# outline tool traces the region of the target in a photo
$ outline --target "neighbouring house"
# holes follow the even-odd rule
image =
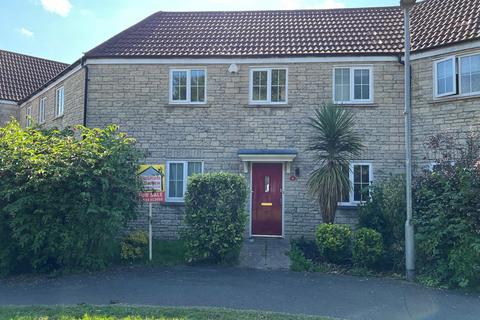
[[[67,64],[2,50],[0,50],[0,127],[12,118],[18,118],[19,114],[19,101],[26,97],[37,89],[41,88],[43,84],[53,78],[64,69],[69,66]],[[33,115],[32,110],[29,110],[30,114]],[[36,117],[38,119],[43,119]]]
[[[353,111],[356,116],[357,126],[366,147],[361,157],[351,163],[353,189],[339,208],[336,222],[352,224],[356,221],[356,207],[363,199],[359,190],[376,180],[404,171],[404,116],[403,13],[399,7],[373,8],[318,10],[219,12],[157,12],[86,53],[83,57],[21,101],[20,119],[25,126],[27,114],[36,119],[36,108],[46,99],[44,127],[63,127],[78,124],[101,128],[113,122],[137,139],[139,147],[147,152],[147,163],[166,165],[166,203],[154,206],[154,236],[166,238],[177,238],[183,217],[183,201],[189,175],[201,172],[225,171],[243,174],[251,189],[248,207],[249,217],[248,234],[254,236],[292,237],[304,235],[311,236],[322,219],[317,205],[305,189],[308,175],[314,168],[313,155],[306,150],[310,133],[307,119],[320,104],[333,102]],[[478,0],[426,0],[415,5],[412,14],[413,159],[417,170],[432,161],[424,146],[430,136],[440,131],[465,133],[480,126],[480,4]],[[145,215],[135,223],[142,225],[148,221]]]

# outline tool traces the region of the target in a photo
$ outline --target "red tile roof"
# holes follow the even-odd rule
[[[0,50],[0,100],[19,101],[33,92],[40,87],[46,82],[54,77],[69,65],[67,64],[35,57],[25,55],[7,51]]]
[[[480,39],[480,0],[427,0],[416,5],[412,13],[412,24],[411,28],[412,36],[412,51],[421,51],[434,48],[472,40]]]
[[[377,55],[400,54],[403,49],[403,13],[400,7],[380,7],[374,8],[319,10],[263,11],[219,12],[157,12],[91,50],[87,53],[87,57],[214,57],[243,56],[254,57],[259,56],[358,55]],[[412,13],[412,50],[417,51],[480,38],[480,0],[427,0],[417,4]]]

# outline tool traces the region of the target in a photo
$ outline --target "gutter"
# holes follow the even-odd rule
[[[86,69],[85,70],[84,87],[84,95],[83,100],[84,98],[83,115],[83,126],[86,126],[87,124],[87,108],[88,92],[89,72],[88,66],[86,63],[86,58],[84,55],[81,60],[82,68]]]

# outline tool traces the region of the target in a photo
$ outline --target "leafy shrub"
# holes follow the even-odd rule
[[[416,232],[417,259],[420,273],[430,283],[438,285],[453,287],[474,287],[480,285],[480,236],[480,139],[474,135],[467,139],[467,143],[464,149],[456,148],[455,152],[459,154],[458,158],[453,158],[447,154],[442,152],[442,158],[438,160],[433,171],[427,171],[415,180],[414,191],[414,213]],[[434,139],[437,143],[441,139]]]
[[[190,177],[188,184],[188,190],[185,197],[186,214],[185,221],[186,227],[182,234],[186,247],[187,262],[204,262],[226,264],[233,263],[238,259],[246,224],[245,203],[246,205],[247,190],[244,178],[239,175],[224,173],[209,173]]]
[[[145,258],[148,245],[148,236],[146,232],[141,231],[137,231],[128,235],[121,243],[121,259],[125,261],[129,261],[131,262],[140,260]]]
[[[316,243],[315,240],[309,240],[302,236],[301,238],[291,240],[291,248],[295,247],[299,249],[305,258],[306,258],[314,262],[319,262],[321,259],[321,255]]]
[[[315,266],[314,262],[310,259],[306,258],[304,254],[300,248],[294,243],[291,243],[291,248],[289,252],[288,253],[290,260],[290,269],[291,271],[300,272],[310,272],[315,271]]]
[[[406,210],[405,179],[404,175],[397,175],[373,185],[371,189],[371,199],[359,207],[359,228],[369,228],[375,230],[380,233],[383,239],[384,255],[380,262],[383,269],[404,270],[404,230]]]
[[[372,229],[366,228],[361,228],[355,232],[354,236],[352,252],[353,263],[358,266],[363,267],[372,267],[376,266],[382,256],[383,252],[383,242],[382,235],[378,232]]]
[[[351,246],[352,232],[349,226],[337,224],[321,224],[317,227],[316,234],[316,241],[320,254],[326,261],[334,263],[345,263],[351,258]]]
[[[136,173],[138,159],[133,140],[118,132],[116,126],[110,126],[104,129],[90,129],[79,126],[72,131],[42,130],[35,128],[22,129],[17,122],[11,122],[0,130],[0,271],[4,273],[23,271],[50,272],[55,270],[96,269],[104,266],[110,262],[115,253],[113,245],[123,225],[134,217],[138,199],[139,183]]]

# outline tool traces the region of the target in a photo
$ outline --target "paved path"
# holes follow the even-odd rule
[[[320,274],[306,274],[283,271],[267,271],[233,268],[189,267],[142,269],[121,269],[89,275],[75,275],[52,279],[43,278],[0,280],[0,304],[76,304],[80,303],[97,304],[108,304],[114,302],[129,304],[172,306],[209,306],[242,309],[253,309],[293,313],[324,315],[348,319],[379,319],[383,320],[410,319],[480,319],[480,296],[428,289],[397,280],[392,280]]]

